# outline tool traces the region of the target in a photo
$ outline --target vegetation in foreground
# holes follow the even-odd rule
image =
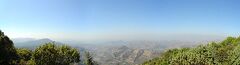
[[[13,43],[0,29],[0,65],[72,65],[80,62],[80,54],[78,50],[69,46],[65,45],[57,45],[53,43],[47,43],[38,47],[34,50],[31,50],[23,48],[15,48]],[[94,63],[91,63],[92,59],[88,52],[88,56],[86,56],[90,58],[91,59],[86,58],[87,62],[89,62],[85,64],[87,65],[91,65]]]
[[[213,42],[206,45],[200,45],[196,47],[192,48],[188,48],[172,49],[165,52],[159,57],[145,62],[144,61],[143,65],[240,65],[240,37],[237,38],[233,37],[228,37],[228,38],[221,42]]]
[[[206,45],[200,45],[196,47],[192,48],[186,48],[172,49],[165,52],[159,57],[145,62],[144,61],[143,65],[240,65],[240,37],[237,38],[233,37],[228,37],[228,38],[221,42],[213,42]],[[80,54],[78,50],[69,46],[65,45],[56,45],[53,43],[47,43],[38,47],[34,50],[31,50],[23,48],[15,48],[13,43],[4,33],[0,31],[0,64],[3,65],[72,65],[75,63],[79,63],[80,61]],[[85,61],[81,64],[90,65],[96,65],[96,62],[93,61],[91,56],[89,52],[85,52]]]

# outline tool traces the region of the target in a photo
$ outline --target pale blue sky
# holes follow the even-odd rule
[[[180,34],[221,35],[227,35],[238,36],[240,29],[240,1],[238,0],[0,0],[0,29],[2,30],[12,38],[19,37],[47,38],[60,39],[76,39],[74,40],[83,39],[94,39],[118,37],[124,36],[139,35],[165,35]]]

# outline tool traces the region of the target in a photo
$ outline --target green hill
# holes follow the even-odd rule
[[[240,65],[240,37],[237,38],[233,37],[229,37],[227,38],[221,42],[213,42],[206,45],[200,45],[196,47],[192,48],[183,48],[167,50],[166,52],[162,53],[160,57],[144,62],[143,65]]]

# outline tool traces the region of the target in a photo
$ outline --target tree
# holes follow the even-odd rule
[[[58,46],[53,43],[47,43],[43,45],[38,47],[38,49],[37,47],[33,53],[33,59],[37,65],[70,65],[68,64],[72,63],[80,62],[80,55],[79,51],[75,49],[65,45],[61,46]]]
[[[3,65],[13,65],[18,58],[17,53],[16,55],[16,50],[14,46],[12,41],[6,36],[4,34],[0,29],[0,53],[1,51],[0,56],[0,64]]]
[[[87,65],[97,65],[95,61],[93,61],[93,59],[89,52],[85,51],[85,56],[83,57],[85,57],[84,61],[85,59],[84,64]]]
[[[230,65],[239,65],[240,63],[239,64],[240,60],[240,51],[239,53],[240,49],[240,45],[239,45],[233,50],[228,52],[228,54],[231,54],[231,56],[229,56],[228,60],[230,61],[229,64]]]
[[[18,65],[25,65],[29,63],[27,62],[31,59],[32,53],[32,51],[28,49],[24,48],[18,48],[17,50],[17,54],[19,58],[18,63]]]
[[[215,43],[217,42],[213,42],[206,45],[200,45],[196,47],[190,48],[184,48],[169,50],[161,55],[160,57],[144,62],[143,65],[239,65],[240,63],[240,37],[237,38],[233,37],[229,37],[227,38],[221,42]]]
[[[80,54],[78,50],[69,46],[65,45],[56,45],[53,43],[47,43],[39,47],[32,51],[28,49],[22,48],[18,48],[17,50],[14,46],[13,42],[0,30],[0,61],[0,65],[68,65],[72,63],[75,63],[80,62]]]
[[[17,51],[17,53],[20,59],[22,59],[26,61],[31,59],[32,53],[32,51],[28,49],[24,48],[18,48]]]

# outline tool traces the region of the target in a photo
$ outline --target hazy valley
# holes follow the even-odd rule
[[[182,39],[176,40],[165,40],[151,41],[143,40],[123,41],[124,40],[116,41],[107,41],[101,42],[83,43],[79,42],[78,44],[74,43],[66,43],[69,45],[80,50],[80,53],[83,53],[85,51],[89,51],[93,57],[93,60],[97,62],[100,65],[137,65],[141,64],[146,61],[154,58],[160,56],[160,54],[166,50],[170,49],[175,48],[195,47],[196,45],[205,44],[212,41],[219,41],[223,39],[224,38],[211,37],[213,38],[209,40],[201,39],[195,39],[194,41],[180,40]],[[42,39],[26,38],[16,38],[12,39],[15,44],[14,45],[18,48],[23,48],[36,49],[34,48],[45,43],[52,42],[54,42],[59,45],[64,45],[65,43],[60,42],[56,41],[46,38]]]

